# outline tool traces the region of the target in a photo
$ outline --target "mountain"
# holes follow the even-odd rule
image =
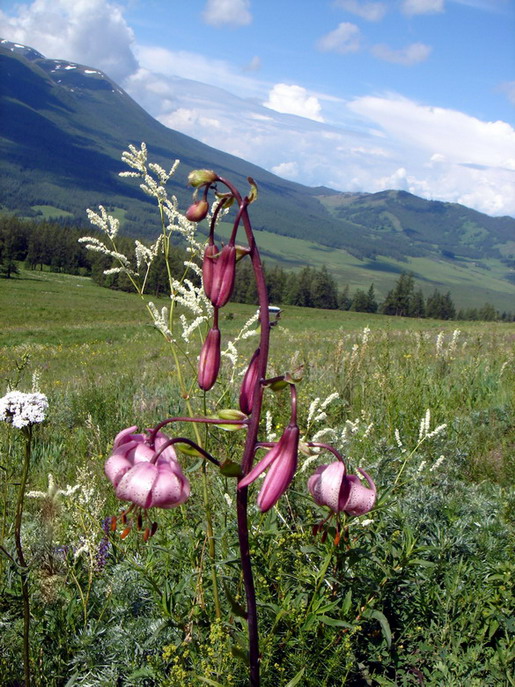
[[[85,224],[85,209],[103,204],[122,221],[124,232],[142,237],[156,234],[156,213],[153,203],[145,197],[134,180],[119,178],[121,152],[131,143],[137,146],[145,140],[152,159],[167,169],[177,157],[182,161],[170,187],[183,208],[190,203],[191,191],[186,184],[187,172],[196,167],[212,168],[246,190],[248,176],[254,177],[260,190],[260,199],[252,208],[253,223],[260,232],[259,242],[269,259],[291,265],[324,264],[344,283],[360,287],[374,281],[379,294],[390,288],[396,273],[412,270],[426,291],[450,289],[466,305],[488,300],[504,308],[512,308],[515,301],[515,219],[508,217],[490,217],[460,205],[426,200],[402,191],[386,191],[378,193],[341,193],[325,188],[311,188],[285,180],[261,168],[165,127],[140,107],[127,93],[100,70],[61,60],[49,60],[32,48],[0,40],[0,209],[27,217],[62,217]]]

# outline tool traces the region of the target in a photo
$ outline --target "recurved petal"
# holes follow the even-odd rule
[[[157,468],[158,474],[153,486],[152,491],[151,506],[168,509],[173,508],[183,503],[189,498],[190,492],[190,486],[189,482],[180,469],[179,464],[158,463]]]
[[[358,470],[365,478],[370,486],[370,488],[364,486],[356,475],[348,475],[346,480],[348,487],[345,502],[342,506],[342,510],[351,515],[358,516],[369,512],[374,506],[376,498],[376,487],[370,476],[363,470],[358,468]]]
[[[125,452],[114,452],[107,460],[105,464],[104,469],[106,475],[115,488],[117,487],[124,474],[133,467],[133,463],[126,456]]]
[[[340,461],[336,461],[326,466],[320,473],[319,477],[314,486],[313,495],[316,502],[320,505],[325,505],[335,512],[342,510],[341,505],[341,497],[342,481],[344,480],[346,471],[344,463]]]
[[[145,508],[150,507],[152,499],[152,488],[158,476],[158,470],[156,466],[148,462],[141,462],[136,465],[123,476],[116,490],[116,495],[119,499],[129,501]]]
[[[114,449],[123,444],[133,439],[132,434],[137,430],[137,426],[133,426],[122,430],[116,435],[114,442]]]

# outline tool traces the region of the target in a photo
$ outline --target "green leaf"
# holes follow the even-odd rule
[[[229,460],[225,460],[220,466],[220,472],[223,476],[230,477],[238,477],[242,475],[242,472],[240,464]]]
[[[247,613],[245,609],[238,603],[231,593],[225,581],[223,581],[223,585],[225,593],[229,602],[232,612],[237,616],[242,618],[246,620],[247,618]]]
[[[343,615],[346,615],[350,609],[352,598],[352,589],[349,589],[346,595],[342,606],[341,611]]]
[[[300,681],[304,674],[306,668],[302,668],[293,679],[289,681],[285,687],[295,687]]]
[[[189,456],[196,456],[203,457],[202,454],[193,447],[188,444],[179,442],[174,445],[174,448],[177,448],[180,452]]]
[[[373,609],[366,614],[368,617],[376,619],[380,624],[382,631],[384,637],[387,643],[389,648],[391,647],[392,638],[391,629],[388,621],[384,614],[380,610]]]
[[[343,627],[348,629],[352,629],[353,625],[344,621],[337,619],[332,618],[328,616],[322,615],[317,616],[318,620],[326,625],[334,627]]]
[[[196,675],[197,679],[204,683],[212,686],[213,687],[225,687],[222,684],[213,680],[212,679]]]

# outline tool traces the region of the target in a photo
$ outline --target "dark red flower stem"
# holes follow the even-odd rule
[[[337,459],[345,465],[345,461],[339,452],[333,447],[329,445],[324,443],[314,442],[308,442],[305,444],[309,447],[321,448],[330,452],[334,454]]]
[[[263,267],[254,236],[248,212],[248,198],[244,199],[233,185],[220,177],[218,181],[227,186],[233,195],[239,207],[238,215],[243,223],[249,248],[249,254],[255,276],[260,312],[259,316],[260,328],[259,359],[257,381],[253,394],[252,413],[249,423],[241,466],[243,477],[249,472],[254,458],[261,413],[263,392],[262,381],[266,376],[266,370],[269,352],[270,324],[268,311],[269,303]],[[248,488],[237,489],[237,511],[238,533],[243,579],[246,594],[249,643],[250,687],[260,687],[259,640],[256,596],[250,555],[248,517]],[[235,234],[236,224],[232,234]]]

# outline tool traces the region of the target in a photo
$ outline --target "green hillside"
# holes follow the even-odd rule
[[[424,292],[451,290],[459,306],[468,307],[489,301],[498,308],[512,310],[515,299],[515,219],[509,217],[493,218],[457,204],[428,201],[398,190],[371,194],[341,193],[322,188],[310,188],[281,179],[263,169],[165,127],[149,115],[107,76],[95,69],[58,60],[49,60],[33,49],[2,41],[0,47],[0,210],[24,217],[59,220],[75,224],[86,224],[86,208],[104,205],[121,220],[124,234],[150,238],[157,232],[156,209],[132,179],[119,178],[121,151],[146,141],[152,160],[168,168],[176,157],[182,161],[169,189],[178,197],[181,208],[190,203],[191,191],[185,182],[190,169],[200,167],[212,168],[245,190],[249,174],[256,180],[260,190],[260,199],[251,210],[266,261],[290,267],[326,265],[342,285],[361,287],[373,283],[382,298],[402,271],[413,271]]]

